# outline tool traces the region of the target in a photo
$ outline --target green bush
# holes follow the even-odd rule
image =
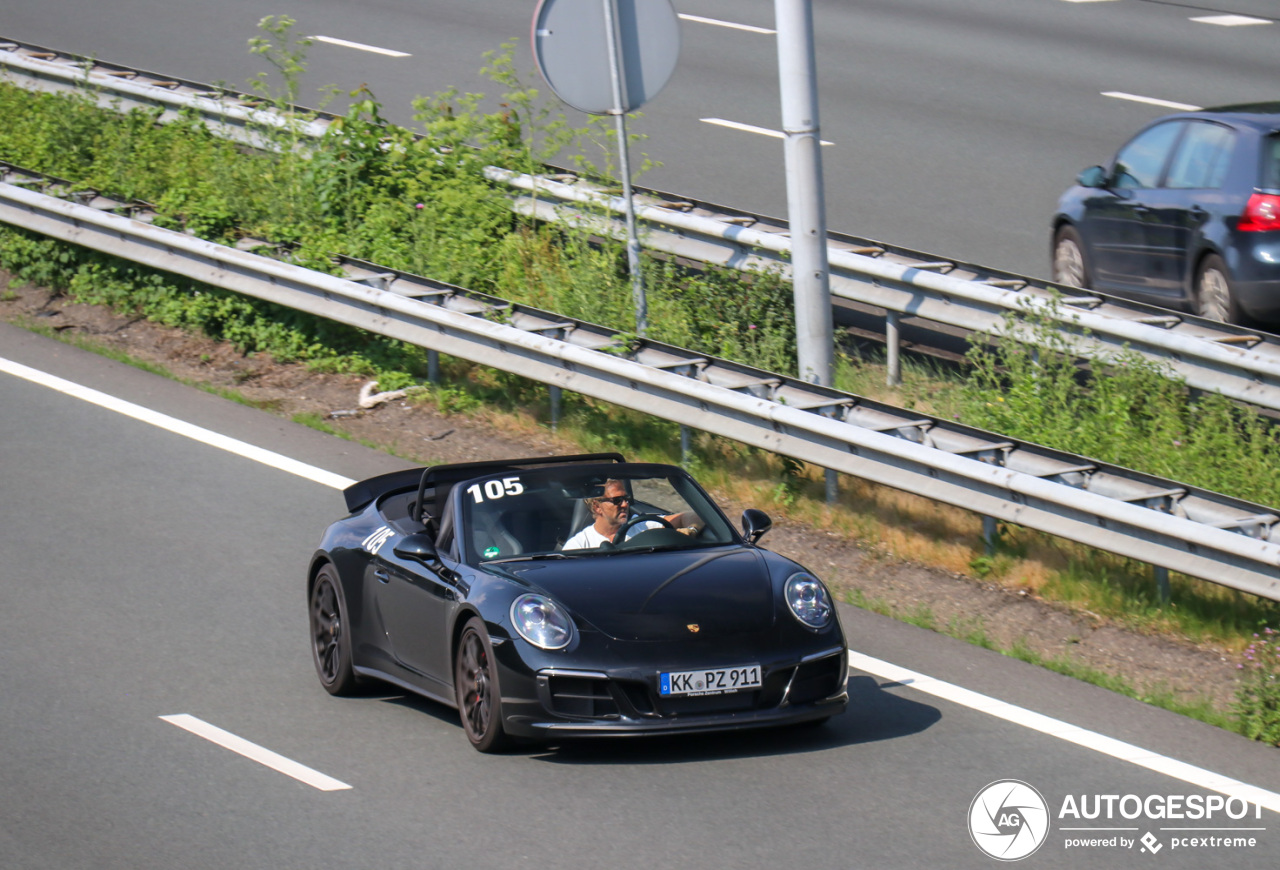
[[[1264,504],[1280,504],[1280,432],[1253,410],[1235,404],[1218,394],[1197,394],[1167,368],[1127,349],[1084,372],[1052,316],[1011,317],[1004,332],[1026,336],[1023,341],[1008,337],[974,344],[967,357],[974,364],[963,394],[962,420],[970,425]]]

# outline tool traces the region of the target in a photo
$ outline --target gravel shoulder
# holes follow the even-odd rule
[[[424,464],[580,451],[577,446],[532,423],[477,415],[442,415],[434,405],[393,400],[367,410],[358,409],[362,378],[315,373],[298,364],[278,364],[265,356],[244,356],[228,345],[91,306],[73,304],[45,289],[17,286],[0,297],[0,318],[122,353],[160,368],[189,383],[235,391],[256,405],[281,416],[311,415],[345,436]],[[1224,650],[1171,637],[1143,634],[1086,613],[1074,613],[1027,593],[925,565],[887,559],[863,543],[778,517],[764,544],[818,572],[841,598],[856,593],[897,613],[930,613],[936,626],[957,628],[964,634],[979,628],[989,644],[1006,650],[1018,645],[1046,659],[1068,658],[1081,666],[1120,677],[1142,693],[1169,692],[1187,703],[1207,698],[1224,710],[1234,696],[1237,674],[1235,658]],[[737,517],[744,506],[721,501],[730,517]]]

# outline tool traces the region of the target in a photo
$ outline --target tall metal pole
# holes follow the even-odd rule
[[[831,386],[834,361],[832,314],[829,279],[818,104],[811,0],[775,0],[775,12],[783,131],[785,135],[785,157],[789,220],[792,242],[792,266],[796,319],[798,377],[805,381]]]
[[[627,255],[629,271],[631,275],[635,308],[636,333],[643,337],[647,330],[647,304],[640,264],[640,249],[635,218],[625,118],[626,113],[623,95],[625,84],[625,72],[622,64],[616,0],[602,0],[606,27],[614,106],[612,113],[615,117],[620,156],[620,171],[622,178],[627,230]]]
[[[792,267],[797,349],[797,372],[801,380],[829,387],[833,383],[834,343],[829,275],[816,68],[811,0],[775,0],[775,17],[788,204],[788,214],[792,243]],[[831,469],[824,470],[826,503],[833,504],[838,500],[838,475]]]

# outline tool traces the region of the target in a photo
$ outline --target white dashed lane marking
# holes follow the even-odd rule
[[[767,136],[772,138],[785,139],[785,133],[771,129],[718,118],[700,118],[702,122],[735,130]],[[821,140],[822,146],[830,146],[835,143],[825,140]]]
[[[351,789],[350,785],[335,779],[188,714],[163,715],[159,718],[215,744],[322,791],[333,791]]]
[[[1176,111],[1199,111],[1202,107],[1193,105],[1115,91],[1102,92],[1102,96],[1141,103],[1169,109]]]
[[[765,35],[771,35],[776,34],[776,30],[731,22],[682,13],[677,16],[683,20],[710,25],[728,28]]]
[[[1193,22],[1228,27],[1264,25],[1271,24],[1270,20],[1234,14],[1193,17],[1189,20]]]
[[[343,47],[399,58],[413,56],[409,53],[370,45],[321,35],[316,35],[309,38],[316,41]]]

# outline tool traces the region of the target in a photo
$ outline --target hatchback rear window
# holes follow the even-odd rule
[[[1273,135],[1264,140],[1262,151],[1263,163],[1261,174],[1261,188],[1269,190],[1280,190],[1280,135]]]

